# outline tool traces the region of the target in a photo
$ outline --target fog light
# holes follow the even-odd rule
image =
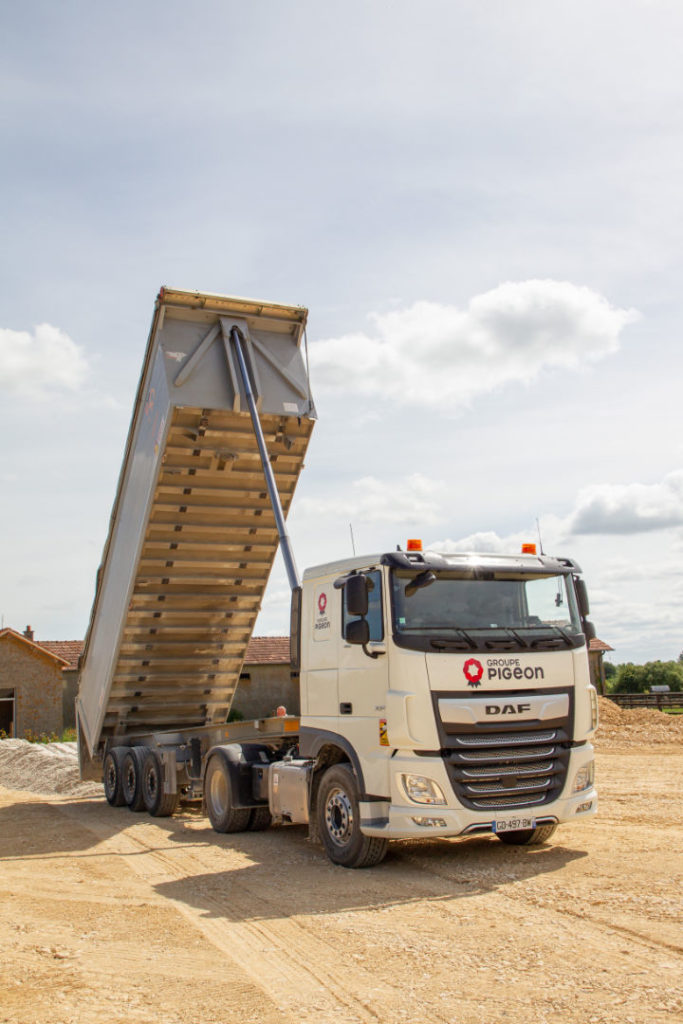
[[[594,781],[594,761],[591,761],[578,770],[574,779],[573,792],[579,792],[591,787]]]
[[[432,780],[428,778],[416,775],[408,774],[402,774],[401,781],[406,794],[411,801],[422,804],[428,804],[445,805],[446,801],[440,787]]]
[[[586,801],[581,804],[576,808],[575,813],[581,813],[590,810],[592,806],[592,800],[590,801]]]
[[[446,822],[443,818],[421,817],[412,817],[412,821],[417,825],[423,827],[446,827]]]

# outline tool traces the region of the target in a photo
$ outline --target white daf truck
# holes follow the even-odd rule
[[[591,738],[597,726],[597,695],[589,676],[587,644],[592,635],[585,584],[574,561],[526,552],[518,556],[424,552],[417,541],[395,551],[338,561],[308,569],[300,581],[284,523],[315,418],[302,351],[306,309],[162,289],[156,307],[82,662],[77,713],[82,776],[102,779],[108,803],[159,816],[172,814],[180,801],[202,800],[214,830],[221,832],[265,829],[273,820],[306,824],[335,864],[360,868],[381,862],[391,838],[452,837],[493,834],[507,844],[541,843],[561,824],[587,818],[597,810]],[[291,667],[300,679],[301,714],[227,724],[230,706],[278,542],[292,588]]]

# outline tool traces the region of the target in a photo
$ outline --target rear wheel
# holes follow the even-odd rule
[[[215,755],[210,759],[205,776],[204,790],[207,812],[212,826],[215,831],[222,833],[231,833],[245,831],[249,826],[252,809],[234,807],[231,781],[228,765],[220,755]]]
[[[127,748],[121,747],[114,747],[108,751],[105,757],[103,767],[103,781],[105,796],[110,806],[124,806],[125,800],[123,792],[122,767]]]
[[[555,832],[557,828],[557,824],[548,824],[531,829],[497,833],[497,837],[503,842],[510,845],[538,845],[547,842]]]
[[[131,811],[138,812],[145,809],[144,798],[142,788],[142,778],[144,762],[149,748],[139,747],[134,747],[127,750],[123,759],[122,768],[122,790],[125,803]]]
[[[349,764],[337,764],[327,769],[319,787],[317,808],[318,824],[324,847],[330,859],[335,863],[348,868],[361,868],[376,865],[384,859],[389,844],[386,839],[365,836],[360,829],[359,793],[355,777]]]
[[[268,806],[259,806],[251,809],[247,829],[251,831],[262,831],[268,829],[271,823],[272,819]]]
[[[171,816],[177,807],[178,799],[178,793],[164,793],[164,776],[162,760],[156,751],[148,749],[143,762],[142,771],[142,790],[144,806],[150,815],[157,817]]]

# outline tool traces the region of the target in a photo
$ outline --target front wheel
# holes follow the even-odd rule
[[[380,863],[386,855],[389,842],[385,839],[366,836],[360,830],[359,796],[357,782],[349,764],[337,764],[327,769],[320,784],[317,805],[318,826],[327,855],[333,863],[349,868],[369,867]]]
[[[503,842],[510,845],[538,845],[547,842],[552,836],[558,827],[557,824],[547,824],[549,825],[538,826],[534,829],[518,830],[507,832],[497,833],[497,837]]]

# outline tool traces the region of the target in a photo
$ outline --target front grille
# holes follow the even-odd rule
[[[532,776],[550,772],[553,767],[553,762],[538,762],[525,766],[520,765],[502,766],[498,763],[494,766],[480,767],[469,767],[461,769],[463,776],[469,779],[484,779],[525,776]]]
[[[495,811],[500,808],[510,809],[544,805],[557,798],[565,783],[569,752],[569,735],[565,729],[530,728],[522,731],[517,727],[514,732],[486,733],[482,731],[455,734],[450,728],[448,738],[448,747],[442,753],[455,792],[460,802],[471,809]]]

